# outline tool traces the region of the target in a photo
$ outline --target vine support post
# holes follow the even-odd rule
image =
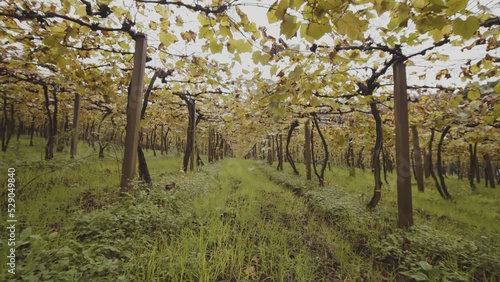
[[[144,76],[146,57],[147,37],[143,34],[139,32],[136,36],[135,41],[134,68],[128,96],[128,102],[126,111],[127,119],[124,154],[124,157],[122,165],[121,188],[121,192],[126,192],[128,189],[130,181],[134,179],[137,157],[138,141],[141,117],[141,104],[143,96]]]
[[[407,91],[406,72],[404,58],[399,57],[395,62],[393,66],[394,80],[394,101],[396,152],[397,182],[398,221],[398,226],[406,228],[413,225],[412,201],[411,180],[411,174],[409,140],[408,111],[407,96]]]

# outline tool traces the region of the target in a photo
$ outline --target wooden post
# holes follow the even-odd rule
[[[71,145],[70,153],[71,159],[75,157],[77,153],[77,146],[79,130],[80,111],[81,103],[81,98],[79,94],[77,94],[79,93],[75,94],[74,111],[73,122],[74,134],[72,138]]]
[[[396,155],[397,183],[398,220],[398,226],[407,228],[413,225],[412,202],[411,179],[411,172],[409,146],[408,106],[407,101],[407,94],[406,73],[404,59],[399,57],[393,65],[394,81],[394,105],[395,123]]]
[[[306,168],[306,176],[307,180],[311,180],[311,136],[310,123],[309,119],[307,119],[304,124],[305,137],[304,148],[304,161]]]
[[[128,97],[126,134],[125,139],[124,157],[122,166],[121,191],[124,192],[128,190],[129,183],[135,176],[135,172],[137,157],[138,139],[138,135],[140,127],[140,118],[143,95],[144,75],[146,56],[147,39],[145,35],[141,33],[138,33],[135,38],[136,44],[135,43],[134,66],[130,90]]]

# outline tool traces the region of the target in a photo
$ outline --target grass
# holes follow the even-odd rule
[[[153,271],[142,279],[149,282],[154,276],[171,281],[329,281],[334,278],[343,279],[359,279],[363,277],[372,281],[378,280],[383,276],[372,268],[370,263],[354,253],[347,242],[339,240],[324,223],[316,221],[303,201],[270,181],[251,164],[237,160],[227,160],[215,176],[220,181],[215,191],[194,200],[192,204],[193,215],[196,220],[196,228],[181,229],[181,235],[170,241],[164,238],[155,250],[136,263],[135,269],[152,269],[164,274]]]
[[[9,167],[14,167],[16,171],[16,198],[18,199],[20,222],[38,230],[44,230],[52,227],[57,228],[64,224],[68,219],[67,215],[76,212],[82,208],[92,209],[96,206],[100,206],[111,203],[117,200],[123,150],[111,144],[104,160],[100,160],[97,155],[98,153],[85,143],[80,143],[78,155],[75,159],[70,159],[68,152],[57,153],[52,161],[45,161],[43,155],[45,143],[43,139],[35,139],[34,146],[30,148],[28,139],[22,138],[18,142],[12,141],[13,144],[0,163],[0,167],[5,170]],[[179,166],[177,159],[173,157],[149,156],[148,162],[152,176],[156,178],[160,177],[167,178],[179,172],[172,168]],[[6,174],[2,174],[0,178],[3,184]],[[88,203],[92,206],[85,207]]]
[[[18,233],[17,238],[17,273],[13,281],[360,281],[403,281],[422,276],[429,281],[495,281],[500,245],[498,220],[500,212],[498,189],[479,188],[479,192],[473,194],[465,183],[450,177],[447,182],[454,201],[443,201],[428,181],[425,193],[414,192],[415,228],[407,232],[396,228],[396,189],[393,175],[389,175],[389,185],[384,184],[383,198],[374,213],[367,211],[365,205],[371,196],[373,179],[370,173],[357,170],[355,177],[350,177],[347,168],[335,167],[326,174],[326,188],[317,187],[316,182],[304,180],[303,173],[297,178],[285,163],[285,172],[278,172],[261,162],[229,159],[200,168],[187,174],[180,172],[181,159],[176,155],[153,155],[150,150],[146,155],[153,181],[152,187],[137,183],[130,196],[120,197],[118,192],[121,149],[112,146],[104,160],[97,159],[97,152],[82,142],[77,160],[70,159],[67,152],[57,153],[55,161],[43,161],[43,140],[38,139],[34,147],[27,146],[29,140],[21,138],[19,143],[14,142],[0,162],[2,172],[12,166],[16,168]],[[6,279],[6,257],[2,254],[0,280]],[[174,190],[166,192],[163,186],[173,181],[178,184]],[[3,202],[1,221],[5,222],[6,210]],[[4,255],[8,250],[3,240],[0,249]]]
[[[429,189],[424,193],[414,192],[415,226],[407,232],[396,228],[396,194],[393,176],[389,177],[389,185],[384,185],[383,198],[374,212],[368,212],[365,207],[372,193],[372,175],[356,171],[356,177],[348,177],[348,169],[335,167],[327,174],[328,187],[319,188],[313,183],[294,177],[290,169],[286,168],[284,173],[278,173],[273,169],[263,165],[262,169],[275,181],[291,189],[300,188],[305,198],[324,215],[325,219],[334,221],[336,228],[344,234],[346,239],[350,238],[351,243],[359,246],[359,253],[369,256],[375,257],[375,261],[384,265],[392,265],[392,269],[406,277],[416,277],[425,273],[426,280],[477,281],[487,280],[496,281],[499,277],[499,262],[500,252],[498,227],[493,224],[498,218],[498,191],[494,189],[483,189],[478,194],[467,191],[465,184],[455,179],[449,179],[450,193],[455,196],[454,201],[443,201],[435,190]],[[472,197],[479,200],[482,205],[473,205]],[[479,212],[488,209],[487,213]]]
[[[499,189],[484,188],[484,182],[478,186],[478,192],[473,192],[466,181],[458,180],[455,176],[451,176],[445,180],[453,199],[445,202],[439,195],[431,178],[426,179],[425,185],[426,189],[424,193],[417,191],[413,178],[413,206],[415,213],[415,224],[426,224],[446,229],[452,232],[471,237],[481,236],[485,233],[500,234],[500,225],[491,223],[500,220],[500,193]],[[333,184],[346,188],[354,194],[359,195],[360,201],[368,202],[373,190],[373,177],[371,173],[356,169],[356,177],[349,177],[349,169],[342,167],[335,167],[332,171],[328,171],[326,177],[326,183]],[[384,183],[381,206],[388,207],[395,212],[396,200],[396,185],[395,174],[388,174],[389,184]]]

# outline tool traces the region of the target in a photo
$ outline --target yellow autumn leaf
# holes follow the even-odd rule
[[[477,17],[473,16],[469,16],[465,21],[459,18],[458,18],[453,21],[453,29],[454,33],[461,36],[465,39],[469,39],[479,28],[479,21]]]
[[[319,39],[324,35],[329,32],[331,32],[331,25],[321,25],[317,23],[313,22],[308,25],[306,33],[308,35],[315,39]]]
[[[285,35],[287,39],[293,37],[300,27],[300,23],[297,23],[297,18],[294,16],[286,14],[284,17],[282,22],[280,26],[281,32],[281,33]]]
[[[209,46],[210,50],[213,54],[222,52],[223,48],[223,45],[218,43],[218,42],[214,40],[210,42]]]
[[[280,0],[278,5],[277,6],[275,13],[276,18],[279,20],[284,20],[284,17],[286,13],[286,11],[290,3],[289,0]]]
[[[226,47],[229,53],[233,54],[236,49],[236,45],[235,40],[233,40],[231,39],[226,45]]]
[[[279,21],[275,14],[275,10],[277,7],[278,1],[277,1],[272,4],[267,12],[267,16],[269,24],[270,23],[274,23]]]
[[[179,26],[183,26],[184,22],[182,18],[183,17],[177,16],[176,19],[176,25]]]
[[[237,51],[241,53],[248,53],[253,51],[252,45],[245,40],[244,39],[240,39],[235,41]]]
[[[498,94],[500,94],[500,82],[499,82],[495,85],[494,90],[494,92]]]
[[[127,49],[129,49],[129,45],[126,43],[128,42],[122,41],[120,43],[119,41],[119,46],[123,49],[129,50]]]
[[[277,66],[275,65],[273,65],[270,70],[270,75],[273,76],[276,74],[277,70]]]
[[[87,15],[86,10],[86,6],[80,6],[80,7],[76,9],[76,15],[78,15],[80,17],[86,16]]]
[[[303,0],[290,0],[290,2],[289,6],[294,9],[298,9],[307,1]]]
[[[55,46],[59,44],[59,39],[54,35],[48,35],[47,36],[46,35],[42,41],[43,43],[44,44],[48,46],[52,46],[51,47]]]
[[[359,19],[350,11],[348,11],[341,17],[337,23],[337,29],[340,34],[346,35],[350,39],[357,39],[361,32],[361,28],[363,24],[363,22]]]
[[[446,9],[446,14],[449,16],[453,15],[458,12],[464,10],[468,4],[469,1],[467,0],[448,0],[446,4],[448,7],[447,11]]]
[[[379,16],[386,12],[386,11],[390,11],[394,6],[394,0],[373,0],[373,5],[376,11]]]
[[[478,99],[479,97],[480,99],[480,93],[476,91],[471,90],[467,93],[467,97],[471,100],[473,100],[473,101]]]
[[[177,37],[175,35],[168,33],[164,32],[159,35],[159,37],[160,41],[167,47],[172,43],[177,42]]]
[[[157,23],[152,21],[152,22],[149,23],[149,27],[153,30],[156,30],[157,28]]]

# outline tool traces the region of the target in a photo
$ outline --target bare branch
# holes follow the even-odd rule
[[[193,11],[197,11],[206,13],[207,15],[210,14],[219,14],[223,13],[227,10],[229,6],[227,5],[221,5],[214,7],[200,6],[202,5],[197,4],[193,5],[184,3],[180,1],[176,1],[156,0],[136,0],[136,2],[145,3],[149,3],[167,5],[173,5],[187,8]]]

